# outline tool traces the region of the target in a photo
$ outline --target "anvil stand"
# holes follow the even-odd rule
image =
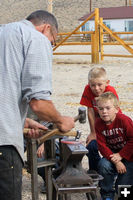
[[[28,172],[31,173],[31,184],[32,196],[32,200],[38,200],[38,174],[37,169],[41,167],[45,167],[45,172],[46,192],[47,200],[52,200],[53,183],[52,182],[52,169],[55,165],[56,164],[55,153],[55,138],[45,141],[45,152],[47,152],[45,155],[45,161],[37,163],[37,143],[36,139],[31,139],[27,138],[27,165],[26,167]]]
[[[54,131],[56,129],[50,130],[52,129],[51,127],[48,131],[48,133],[38,139],[26,138],[27,142],[27,161],[25,167],[30,174],[31,172],[31,184],[32,196],[32,200],[38,200],[38,176],[37,169],[41,167],[44,167],[45,169],[45,173],[46,179],[45,177],[46,187],[46,194],[47,200],[53,200],[52,197],[53,189],[52,174],[52,170],[57,162],[56,158],[55,139],[59,139],[59,140],[65,136],[71,136],[77,138],[79,138],[81,133],[79,132],[81,131],[69,131],[65,133],[60,132],[59,130],[57,131],[55,131],[56,133],[56,135],[51,136],[51,132],[54,132]],[[45,161],[39,162],[38,164],[37,159],[37,145],[43,144],[41,143],[44,143],[45,151]],[[58,132],[58,136],[57,134]]]
[[[57,183],[55,178],[53,175],[53,168],[54,168],[56,163],[57,163],[56,157],[55,144],[55,139],[59,138],[57,139],[61,140],[63,137],[64,136],[55,135],[57,136],[53,136],[49,139],[44,142],[45,150],[45,161],[37,163],[37,153],[36,155],[37,149],[37,140],[35,139],[28,139],[27,137],[27,171],[31,173],[32,199],[33,200],[38,200],[38,175],[37,170],[39,167],[43,167],[45,168],[45,172],[46,180],[45,178],[46,186],[46,199],[49,200],[56,200],[65,198],[65,200],[70,200],[70,195],[68,199],[68,194],[73,193],[88,193],[88,200],[94,200],[94,198],[89,198],[89,193],[92,191],[96,192],[97,186],[93,185],[92,186],[88,185],[87,186],[83,184],[80,185],[75,187],[65,187],[72,184],[71,183],[66,185],[62,186]],[[62,155],[61,157],[61,163],[63,160]],[[60,152],[62,147],[60,145]],[[62,152],[59,154],[61,155],[64,153]],[[83,153],[86,154],[86,152]]]
[[[53,200],[71,200],[71,194],[74,193],[87,193],[86,198],[89,200],[96,200],[97,198],[97,193],[96,195],[97,189],[98,181],[102,179],[102,177],[98,174],[90,174],[88,175],[82,167],[82,166],[81,162],[83,157],[88,151],[85,147],[84,145],[77,141],[71,140],[66,139],[66,140],[63,139],[60,143],[60,153],[62,158],[61,159],[61,165],[58,171],[58,167],[56,170],[57,170],[57,177],[55,177],[56,173],[53,174],[55,174],[53,178],[52,177],[54,187],[53,198]]]

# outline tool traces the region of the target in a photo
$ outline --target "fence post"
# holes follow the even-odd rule
[[[99,62],[99,8],[95,8],[95,56],[96,58],[95,63],[98,64]]]
[[[95,54],[96,56],[95,51],[95,34],[91,34],[91,61],[92,63],[96,63],[96,57]]]
[[[100,43],[101,57],[102,62],[104,59],[103,53],[104,53],[103,39],[103,29],[100,25]],[[100,23],[103,23],[103,18],[100,18]]]

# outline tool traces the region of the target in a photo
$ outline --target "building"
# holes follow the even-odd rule
[[[123,6],[121,7],[115,7],[103,8],[99,8],[99,14],[103,19],[104,24],[113,31],[118,32],[133,32],[133,6]],[[81,30],[84,31],[93,31],[94,29],[94,18],[90,20],[83,26],[82,26]],[[88,14],[87,14],[79,19],[80,23],[81,23],[86,19],[92,14],[92,12]],[[129,35],[125,34],[127,35],[122,35],[119,37],[123,38],[127,38],[133,36],[133,35]]]

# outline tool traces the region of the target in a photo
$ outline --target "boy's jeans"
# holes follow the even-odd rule
[[[100,191],[102,198],[106,198],[108,197],[112,199],[112,200],[114,199],[114,195],[115,191],[113,188],[114,181],[117,176],[117,178],[115,182],[115,188],[117,193],[118,191],[118,185],[133,185],[133,162],[128,162],[128,161],[123,159],[123,163],[126,167],[127,172],[123,174],[118,174],[116,170],[115,165],[105,158],[102,158],[99,163],[98,166],[99,170],[99,174],[100,174],[105,178],[99,182],[99,185],[101,189]]]
[[[88,158],[89,166],[89,170],[94,170],[98,172],[98,164],[101,159],[101,158],[98,151],[97,142],[96,140],[92,140],[86,147],[88,150],[87,156]]]

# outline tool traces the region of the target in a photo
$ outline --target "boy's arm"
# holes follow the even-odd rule
[[[111,160],[114,164],[122,160],[122,158],[119,153],[112,153],[114,154],[110,155]]]
[[[126,168],[124,164],[120,161],[115,164],[117,171],[117,172],[121,174],[126,173]]]
[[[125,134],[125,138],[126,142],[125,146],[119,151],[120,156],[123,158],[124,158],[129,161],[132,160],[133,162],[133,121],[129,118],[125,118],[123,121],[123,125],[124,129],[123,130],[123,134]]]
[[[38,147],[37,154],[38,158],[42,158],[44,155],[44,143],[42,144]]]
[[[89,108],[87,109],[88,115],[88,120],[90,127],[90,133],[87,138],[86,141],[87,146],[92,140],[96,139],[95,124],[95,114],[93,108]]]
[[[109,160],[111,160],[110,155],[114,154],[113,153],[107,146],[106,142],[106,138],[105,137],[100,131],[100,124],[96,123],[95,125],[96,135],[98,146],[98,148],[103,157],[104,157]]]

